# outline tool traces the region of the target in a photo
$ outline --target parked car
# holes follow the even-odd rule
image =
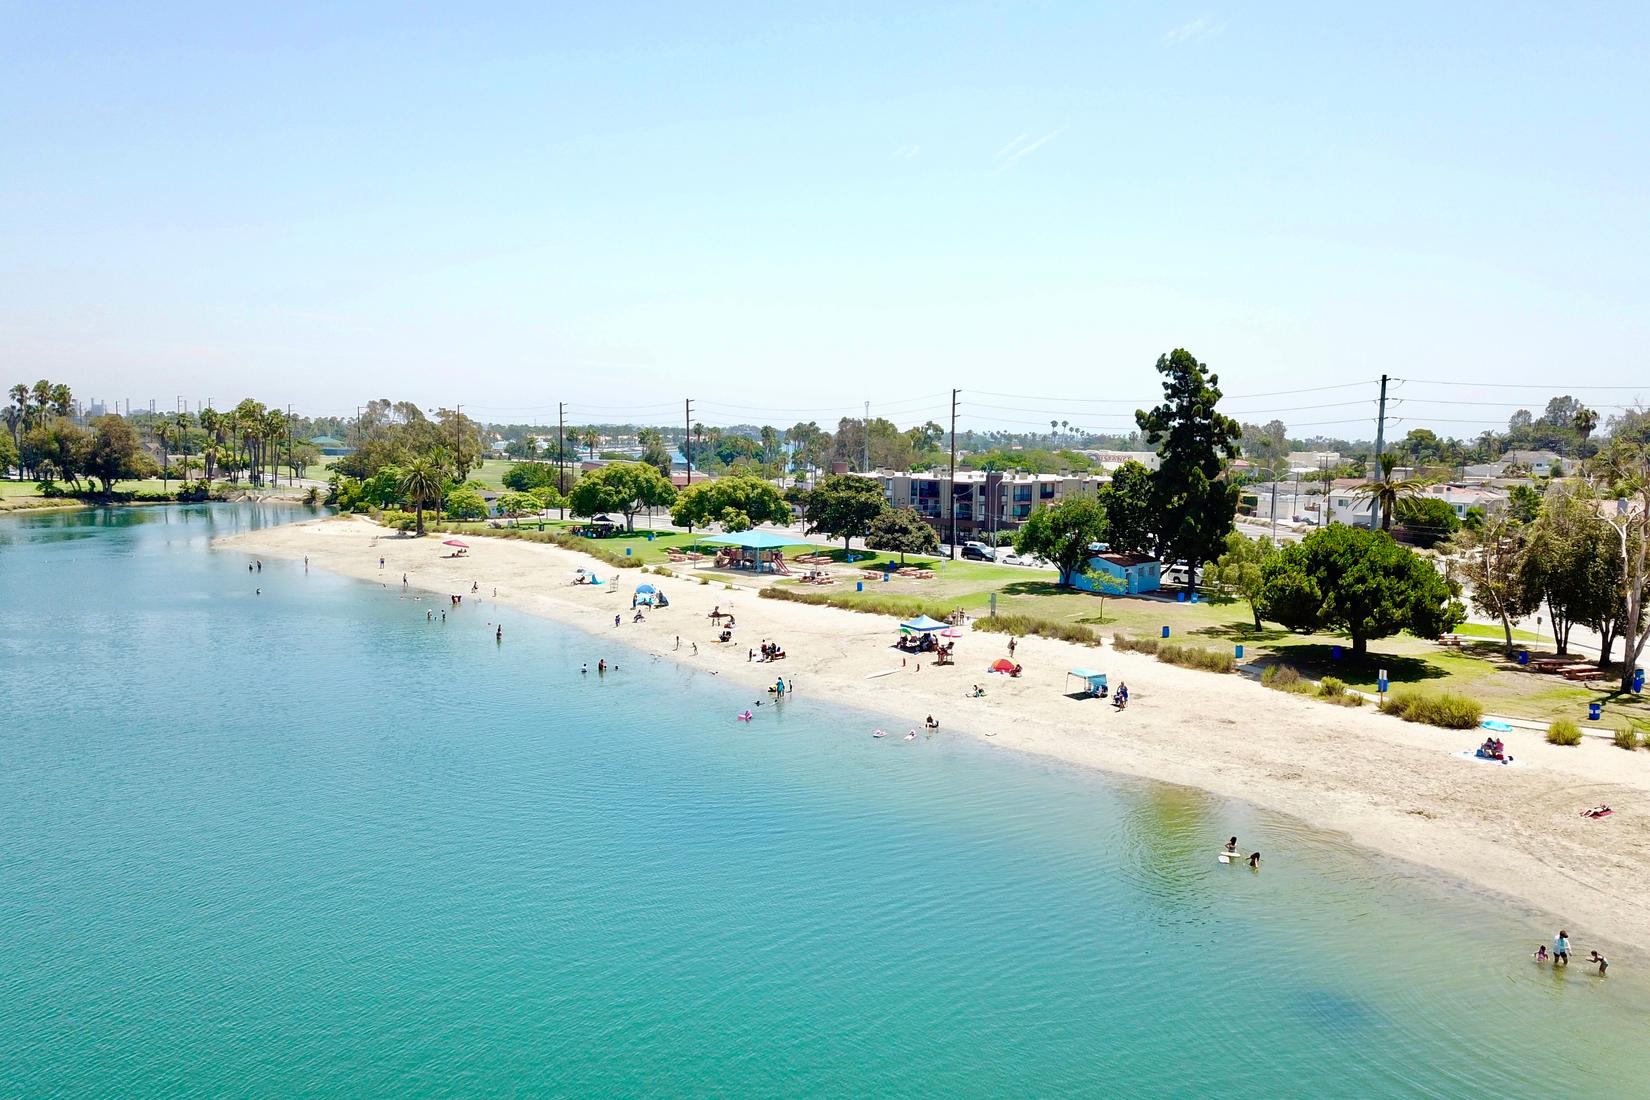
[[[989,561],[995,560],[993,553],[988,549],[976,543],[968,543],[961,548],[961,557],[966,560]]]

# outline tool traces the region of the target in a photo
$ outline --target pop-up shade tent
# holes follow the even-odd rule
[[[998,658],[990,667],[990,671],[997,672],[1012,672],[1015,666],[1013,662],[1005,658]]]
[[[636,594],[651,594],[657,591],[654,585],[648,583],[644,583],[637,586],[635,590]]]
[[[945,630],[947,624],[924,614],[914,619],[900,624],[903,630],[922,633]]]
[[[1083,681],[1085,690],[1093,694],[1097,695],[1108,686],[1107,674],[1099,671],[1086,668],[1075,668],[1068,671],[1068,679],[1074,677]]]

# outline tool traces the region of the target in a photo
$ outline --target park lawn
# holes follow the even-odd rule
[[[1506,634],[1502,627],[1491,624],[1463,623],[1452,632],[1460,636],[1487,639],[1504,643]],[[1515,642],[1541,642],[1545,640],[1542,636],[1526,630],[1514,629],[1511,636]]]
[[[39,497],[40,495],[37,483],[29,481],[0,480],[0,500],[28,497]]]

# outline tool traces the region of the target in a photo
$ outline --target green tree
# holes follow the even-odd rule
[[[1527,529],[1505,513],[1493,517],[1487,517],[1480,528],[1462,530],[1453,541],[1456,565],[1467,584],[1470,603],[1480,613],[1497,618],[1504,627],[1505,651],[1510,658],[1513,652],[1512,622],[1535,609],[1540,604],[1522,574],[1528,546]]]
[[[1152,473],[1142,464],[1131,459],[1114,471],[1110,483],[1100,494],[1106,513],[1111,547],[1118,552],[1155,555],[1158,551],[1154,528]]]
[[[426,507],[440,501],[444,487],[440,472],[433,461],[427,458],[419,458],[410,463],[400,475],[399,486],[402,496],[415,505],[416,534],[421,537],[425,532],[423,514]]]
[[[520,492],[528,492],[537,488],[556,485],[557,479],[557,470],[549,464],[534,462],[518,462],[511,465],[502,478],[502,483],[506,488]]]
[[[735,475],[693,484],[679,493],[671,509],[672,521],[678,525],[691,528],[719,522],[727,532],[741,531],[762,523],[788,524],[792,515],[790,506],[774,486],[761,478],[745,475]]]
[[[104,494],[111,493],[116,481],[136,476],[140,469],[141,446],[136,432],[128,421],[118,415],[107,415],[94,419],[91,441],[86,454],[86,473],[101,482]]]
[[[1452,586],[1424,558],[1396,543],[1388,533],[1338,524],[1308,534],[1301,542],[1284,547],[1262,565],[1261,616],[1304,634],[1326,629],[1343,631],[1351,638],[1354,655],[1365,656],[1369,642],[1406,630],[1420,637],[1434,637],[1462,622],[1465,614]]]
[[[1014,546],[1017,553],[1045,558],[1058,566],[1060,586],[1071,586],[1074,576],[1082,572],[1092,554],[1090,544],[1108,539],[1107,511],[1098,499],[1078,496],[1068,498],[1053,505],[1039,505],[1014,535]]]
[[[1163,377],[1164,402],[1150,410],[1136,411],[1136,424],[1160,457],[1159,469],[1152,473],[1153,527],[1158,554],[1169,560],[1184,560],[1191,564],[1193,586],[1199,565],[1219,551],[1234,522],[1239,489],[1224,477],[1228,461],[1237,456],[1241,429],[1236,421],[1218,412],[1216,407],[1221,396],[1217,377],[1182,348],[1158,358],[1156,368]]]
[[[580,479],[569,494],[570,505],[575,515],[592,516],[607,512],[621,512],[625,517],[627,530],[634,530],[634,516],[643,509],[669,506],[675,500],[676,492],[672,484],[650,465],[638,461],[612,464],[590,472]]]
[[[529,495],[537,502],[539,509],[547,511],[551,509],[565,507],[566,500],[554,484],[536,487],[529,491]]]
[[[1418,496],[1399,499],[1396,514],[1400,525],[1416,545],[1428,548],[1455,535],[1462,525],[1452,506],[1439,497]]]
[[[1529,526],[1526,550],[1520,564],[1520,580],[1533,607],[1545,605],[1558,654],[1567,654],[1570,632],[1576,623],[1588,624],[1611,636],[1602,651],[1608,654],[1619,619],[1621,563],[1619,542],[1615,532],[1588,499],[1557,489],[1543,501],[1535,521]]]
[[[0,476],[7,475],[14,466],[18,467],[21,476],[20,452],[12,435],[8,434],[0,434]]]
[[[448,517],[457,520],[477,520],[486,518],[488,511],[486,503],[478,491],[470,485],[464,485],[447,492],[445,502],[445,510]]]
[[[672,471],[672,458],[669,450],[665,444],[663,434],[658,428],[642,428],[638,433],[638,441],[642,447],[641,461],[652,466],[663,476],[668,479]]]
[[[805,511],[809,525],[807,533],[819,533],[831,538],[842,538],[846,550],[854,537],[864,537],[869,533],[871,523],[889,507],[880,485],[870,478],[848,474],[826,476],[808,495]]]
[[[887,508],[872,520],[866,542],[867,549],[898,554],[903,566],[907,553],[936,554],[940,551],[937,532],[913,508]]]
[[[1507,511],[1510,517],[1520,523],[1532,523],[1541,515],[1543,499],[1541,492],[1530,485],[1519,484],[1512,487],[1508,495]]]
[[[1260,601],[1264,585],[1263,567],[1278,551],[1269,538],[1261,537],[1252,539],[1235,530],[1227,534],[1223,553],[1206,567],[1205,577],[1227,590],[1238,595],[1250,605],[1256,631],[1261,629]]]
[[[38,473],[45,473],[67,482],[76,490],[80,490],[80,476],[85,470],[85,461],[90,448],[90,434],[67,419],[53,414],[35,424],[23,437],[22,460]]]
[[[540,510],[541,506],[531,493],[511,491],[500,494],[496,502],[499,513],[513,520],[519,516],[532,514]]]

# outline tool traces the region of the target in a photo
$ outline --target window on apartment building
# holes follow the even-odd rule
[[[1029,503],[1031,499],[1031,490],[1030,486],[1018,486],[1014,488],[1014,499],[1016,503]]]
[[[1055,495],[1056,486],[1052,483],[1044,483],[1039,486],[1039,494],[1040,498],[1045,500],[1052,499]]]

